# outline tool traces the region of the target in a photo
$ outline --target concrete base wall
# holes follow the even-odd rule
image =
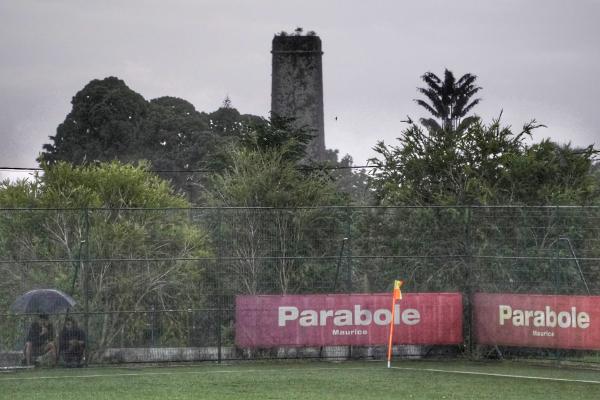
[[[220,358],[222,361],[233,360],[274,359],[318,359],[316,358],[341,360],[350,359],[386,359],[386,347],[355,347],[341,346],[307,347],[298,348],[292,347],[287,347],[264,349],[242,349],[232,346],[223,346],[221,350]],[[129,363],[191,362],[196,361],[219,361],[219,347],[213,347],[187,347],[165,348],[108,348],[94,355],[90,361],[94,363],[106,363],[110,364]],[[423,346],[394,346],[393,351],[394,356],[406,358],[420,358],[426,353]],[[19,350],[9,352],[0,352],[0,368],[16,367],[21,365],[23,354]]]
[[[0,352],[0,368],[7,367],[11,367],[20,366],[23,359],[23,352],[19,351],[9,351],[7,352]]]
[[[308,359],[312,358],[333,359],[383,359],[387,356],[385,347],[354,347],[342,346],[308,347],[296,348],[292,347],[263,349],[241,349],[231,346],[223,346],[221,350],[220,358],[222,361],[233,360],[274,359]],[[110,348],[103,351],[94,357],[92,362],[107,363],[141,363],[211,361],[219,361],[219,347],[182,347],[180,348]],[[421,346],[394,346],[393,353],[395,357],[412,358],[421,358],[425,353],[425,348]]]
[[[217,361],[219,357],[218,347],[179,347],[175,348],[107,348],[95,357],[94,362],[107,363],[128,363],[151,362],[178,362],[201,361]],[[221,347],[221,359],[228,359],[235,358],[235,349],[232,347]]]

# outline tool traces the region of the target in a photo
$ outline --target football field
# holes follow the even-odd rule
[[[418,361],[398,361],[388,370],[383,362],[303,362],[242,362],[230,364],[204,364],[189,366],[137,367],[122,368],[108,367],[93,367],[82,369],[41,369],[0,373],[0,399],[82,400],[87,399],[304,399],[546,399],[600,399],[600,371],[549,367],[537,367],[511,362],[479,363],[456,361],[440,362]]]

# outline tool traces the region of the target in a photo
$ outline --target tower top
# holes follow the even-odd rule
[[[321,45],[321,39],[315,35],[299,36],[301,35],[284,35],[280,34],[274,36],[272,44],[272,53],[284,53],[288,52],[301,53],[305,52],[322,54]]]

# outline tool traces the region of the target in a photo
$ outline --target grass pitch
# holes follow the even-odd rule
[[[504,362],[492,363],[397,361],[390,370],[382,362],[246,362],[227,365],[205,364],[181,367],[103,368],[34,370],[0,374],[0,399],[82,400],[87,399],[249,399],[438,399],[600,399],[600,371],[594,371],[547,367],[533,367],[518,363]]]

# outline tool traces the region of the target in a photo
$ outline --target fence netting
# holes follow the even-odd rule
[[[246,358],[318,357],[322,358],[383,357],[386,348],[382,341],[393,314],[397,326],[395,354],[419,357],[444,354],[459,357],[508,357],[571,360],[600,363],[600,294],[600,208],[594,207],[327,207],[291,208],[89,209],[0,209],[0,351],[5,359],[20,358],[28,328],[37,315],[11,313],[10,306],[18,295],[37,288],[55,288],[71,295],[78,303],[68,312],[87,334],[86,363],[224,360]],[[396,309],[390,307],[393,280],[402,278],[404,297]],[[65,311],[50,316],[57,336],[65,320]]]

